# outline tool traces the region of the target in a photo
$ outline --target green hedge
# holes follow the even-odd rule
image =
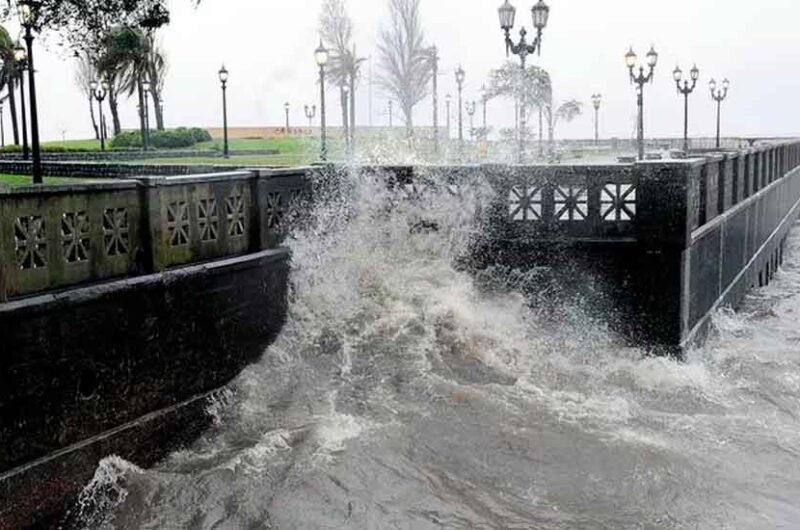
[[[193,147],[196,143],[211,141],[212,139],[210,135],[206,130],[197,128],[178,128],[173,130],[155,131],[150,131],[150,147],[157,149],[176,149]],[[142,148],[142,139],[139,131],[129,131],[127,132],[122,132],[113,139],[110,144],[112,149],[121,149]]]
[[[93,152],[98,150],[86,147],[73,147],[54,145],[52,146],[42,145],[40,150],[44,153],[78,153]],[[8,145],[0,149],[0,152],[5,153],[22,153],[22,145]]]

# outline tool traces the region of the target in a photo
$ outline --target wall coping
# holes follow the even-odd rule
[[[46,185],[30,185],[10,187],[0,187],[0,198],[8,197],[34,195],[54,195],[71,193],[111,191],[136,189],[141,183],[137,180],[128,178],[126,179],[116,179],[100,182],[83,182],[72,184]]]

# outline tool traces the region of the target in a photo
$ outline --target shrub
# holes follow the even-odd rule
[[[125,131],[127,132],[122,132],[113,138],[110,143],[111,149],[127,149],[142,148],[142,143],[141,134],[137,131]]]
[[[197,128],[188,129],[188,128],[181,127],[173,130],[155,131],[150,131],[150,147],[157,149],[174,149],[189,148],[200,142],[211,141],[211,136],[207,131]],[[119,134],[112,140],[111,145],[112,149],[123,149],[142,148],[142,143],[141,135],[139,131],[127,131]]]
[[[213,140],[210,134],[207,130],[198,128],[192,128],[191,130],[194,137],[196,143],[209,142]]]

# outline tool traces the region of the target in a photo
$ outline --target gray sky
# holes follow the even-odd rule
[[[678,136],[682,135],[682,104],[670,75],[678,62],[686,73],[695,61],[702,72],[698,88],[690,101],[690,135],[713,135],[716,111],[706,86],[711,77],[731,79],[731,91],[723,109],[723,135],[800,135],[800,83],[797,23],[800,18],[800,1],[788,0],[547,0],[551,8],[550,24],[545,31],[542,56],[533,61],[551,71],[557,100],[575,98],[584,101],[587,111],[573,123],[559,127],[556,136],[570,138],[592,136],[590,97],[595,91],[604,94],[600,135],[631,137],[636,99],[622,57],[631,43],[641,58],[653,42],[661,55],[654,84],[645,88],[647,135]],[[218,126],[221,110],[217,72],[223,60],[230,71],[230,119],[232,126],[282,125],[284,100],[291,102],[293,123],[304,123],[302,104],[317,103],[316,68],[313,59],[321,0],[204,0],[198,9],[191,8],[189,0],[170,0],[173,23],[160,33],[169,57],[170,71],[165,92],[167,125]],[[502,0],[422,0],[422,16],[428,43],[439,45],[441,59],[440,97],[456,90],[452,70],[461,62],[467,73],[465,99],[476,99],[489,70],[504,61],[504,46],[495,11]],[[73,82],[73,61],[56,50],[55,39],[48,39],[48,50],[38,49],[40,115],[43,139],[59,139],[64,128],[68,139],[90,136],[87,106]],[[385,0],[348,0],[360,56],[374,54],[376,38],[387,13]],[[490,126],[508,126],[514,122],[512,104],[494,101],[489,108]],[[358,124],[368,124],[368,66],[359,90]],[[373,90],[373,123],[386,124],[386,99],[376,85]],[[530,27],[530,8],[534,0],[512,0],[518,9],[517,22]],[[134,99],[123,103],[123,127],[136,126]],[[430,123],[430,103],[418,106],[415,124]],[[332,96],[328,98],[332,124],[338,124],[340,112]]]

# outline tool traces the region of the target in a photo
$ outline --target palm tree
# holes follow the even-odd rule
[[[162,47],[154,42],[153,36],[148,36],[149,42],[147,60],[147,70],[151,88],[150,91],[155,112],[157,130],[164,130],[164,126],[163,109],[161,104],[162,100],[162,93],[166,76],[168,69],[168,63],[166,58],[166,54]]]
[[[356,57],[355,47],[352,43],[352,22],[347,13],[344,0],[325,0],[320,18],[320,30],[322,38],[330,47],[330,57],[326,70],[326,74],[339,89],[342,112],[342,121],[346,139],[352,141],[354,137],[355,111],[355,89],[360,72],[360,68],[365,59]],[[349,91],[350,114],[347,113],[348,99],[347,91]]]
[[[537,109],[539,114],[539,145],[540,155],[543,155],[543,113],[550,105],[552,98],[552,85],[549,73],[545,70],[537,66],[529,66],[523,71],[520,66],[512,61],[507,61],[502,67],[494,70],[490,74],[489,84],[486,94],[487,98],[492,99],[496,97],[501,97],[512,99],[516,104],[524,106],[525,110]],[[526,133],[523,131],[517,131],[518,135]]]
[[[130,97],[136,91],[139,103],[140,129],[144,137],[145,122],[143,81],[149,72],[150,40],[141,29],[127,26],[121,26],[112,29],[107,38],[104,55],[100,62],[100,70],[105,73],[110,84],[121,93],[125,92]]]
[[[19,84],[19,72],[15,57],[15,43],[5,28],[0,24],[0,91],[7,88],[12,125],[14,144],[19,146],[19,127],[17,115],[15,94],[17,85]]]

